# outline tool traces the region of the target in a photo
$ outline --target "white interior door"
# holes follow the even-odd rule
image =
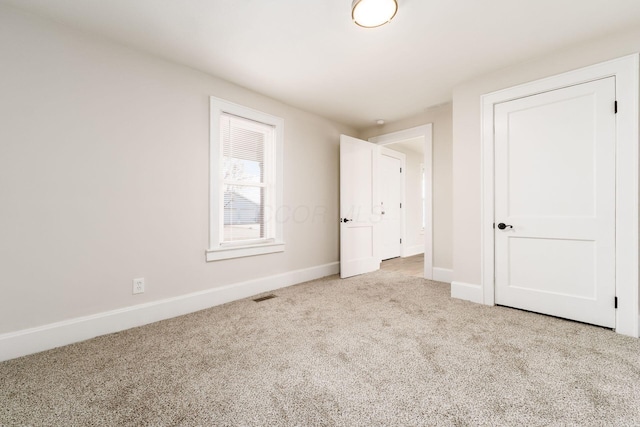
[[[402,177],[401,172],[402,160],[390,150],[383,147],[380,157],[380,172],[381,222],[380,226],[381,246],[380,251],[381,259],[384,260],[401,256],[401,243],[402,229],[401,214],[402,186]]]
[[[495,302],[500,304],[608,327],[615,327],[615,163],[616,137],[614,109],[615,93],[615,77],[610,77],[495,105]]]
[[[340,141],[340,270],[343,278],[378,270],[380,266],[380,261],[378,247],[378,228],[380,221],[380,212],[378,188],[378,167],[379,147],[371,143],[341,134]]]

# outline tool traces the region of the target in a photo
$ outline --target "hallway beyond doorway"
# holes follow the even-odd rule
[[[420,254],[414,256],[402,258],[400,257],[382,261],[380,270],[393,271],[406,275],[416,277],[424,277],[424,254]]]

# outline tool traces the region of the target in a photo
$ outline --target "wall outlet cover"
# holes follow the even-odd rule
[[[143,278],[135,278],[137,279],[133,279],[133,294],[135,294],[144,293],[145,289],[145,279]]]

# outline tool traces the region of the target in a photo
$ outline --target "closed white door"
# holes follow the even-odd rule
[[[378,270],[380,266],[378,229],[380,218],[378,180],[378,165],[379,147],[371,143],[341,134],[340,142],[340,273],[343,278]]]
[[[498,104],[495,109],[495,302],[499,304],[608,327],[615,327],[615,131],[615,78],[611,77]]]
[[[381,259],[384,260],[401,256],[401,236],[402,232],[401,225],[401,208],[400,208],[402,193],[401,168],[401,159],[388,154],[392,150],[383,149],[380,159],[380,173],[381,215]]]

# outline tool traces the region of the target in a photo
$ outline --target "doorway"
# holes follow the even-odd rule
[[[401,248],[401,257],[407,257],[423,253],[423,277],[427,279],[433,279],[432,196],[432,123],[404,130],[369,138],[369,142],[374,143],[382,149],[387,148],[405,153],[407,167],[404,174],[406,210],[404,208],[403,241]],[[417,209],[409,209],[409,192],[416,195],[412,196]],[[409,156],[413,156],[415,165],[411,168]],[[411,182],[412,188],[408,188]]]

